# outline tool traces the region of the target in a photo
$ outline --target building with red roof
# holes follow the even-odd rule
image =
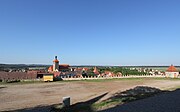
[[[166,70],[169,72],[177,72],[177,69],[172,65]]]
[[[50,73],[55,72],[64,71],[68,71],[70,66],[67,64],[59,64],[59,59],[58,61],[57,56],[55,56],[55,59],[53,61],[53,65],[48,68],[48,72],[52,72]]]
[[[96,73],[98,76],[99,72],[97,68],[96,66],[93,71],[95,75]]]
[[[172,64],[166,71],[165,73],[166,77],[177,78],[179,76],[179,72]]]
[[[82,70],[86,72],[90,69],[85,67],[82,69]]]

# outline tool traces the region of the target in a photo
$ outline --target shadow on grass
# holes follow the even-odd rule
[[[53,109],[54,112],[95,112],[93,108],[92,109],[92,104],[93,104],[98,101],[106,95],[109,93],[105,93],[99,96],[84,102],[80,102],[72,105],[70,107],[59,109]]]
[[[20,109],[16,110],[6,111],[0,111],[3,112],[51,112],[53,105],[46,105],[48,106],[44,105],[40,105],[35,107],[29,108]]]
[[[0,89],[7,88],[5,87],[0,87]]]
[[[106,100],[111,100],[118,99],[122,101],[120,102],[126,103],[136,100],[142,99],[148,97],[152,96],[159,93],[163,92],[165,92],[159,89],[145,86],[138,86],[136,87],[132,89],[131,89],[121,92],[114,94],[115,95]]]
[[[115,106],[124,104],[130,102],[137,100],[146,98],[152,96],[156,94],[158,94],[162,92],[165,92],[160,90],[160,89],[144,86],[138,86],[132,89],[127,90],[122,92],[118,92],[114,94],[114,95],[107,99],[101,102],[95,104],[92,106],[98,110],[100,110]]]
[[[113,107],[107,108],[100,111],[97,112],[180,112],[180,105],[179,107],[180,101],[180,89],[177,89],[173,91],[162,91],[158,89],[154,88],[148,88],[150,87],[145,88],[139,87],[137,87],[132,90],[128,90],[121,93],[117,94],[113,97],[110,98],[111,100],[120,98],[123,103],[120,105],[116,105]],[[156,94],[159,93],[161,94]],[[154,97],[149,97],[152,96]],[[141,99],[143,100],[138,100]],[[147,98],[148,97],[150,98]]]

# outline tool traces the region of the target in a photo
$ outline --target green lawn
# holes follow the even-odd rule
[[[89,79],[75,80],[60,81],[50,82],[48,83],[52,83],[59,82],[57,83],[72,82],[101,82],[116,81],[129,81],[127,80],[132,81],[137,81],[152,80],[172,80],[177,81],[175,80],[180,81],[180,78],[114,78],[112,79],[95,79],[93,80]],[[29,81],[13,82],[14,83],[0,82],[0,84],[29,84],[36,83],[34,84],[43,83],[47,83],[49,82],[39,81],[33,81],[29,80]]]

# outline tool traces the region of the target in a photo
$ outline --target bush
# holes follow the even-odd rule
[[[15,79],[17,80],[8,80],[5,82],[10,83],[16,83],[21,81],[19,80]]]
[[[62,78],[60,77],[55,77],[54,76],[53,81],[62,81]]]

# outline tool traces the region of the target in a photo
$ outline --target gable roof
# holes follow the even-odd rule
[[[177,72],[177,69],[172,65],[166,70],[169,72]]]

